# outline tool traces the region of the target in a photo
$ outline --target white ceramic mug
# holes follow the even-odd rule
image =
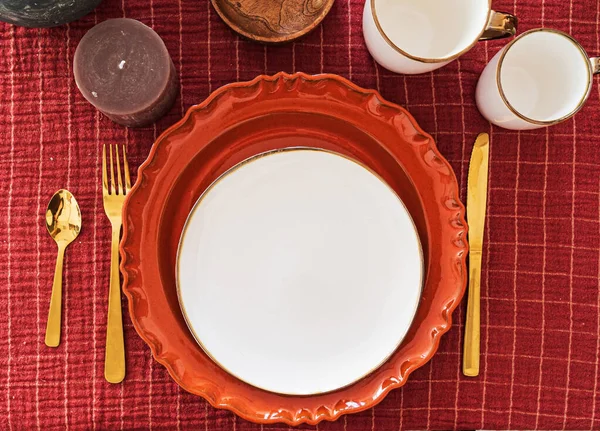
[[[582,46],[568,34],[553,29],[534,29],[521,34],[496,54],[483,71],[478,83],[476,93],[477,106],[484,117],[494,124],[507,129],[520,130],[534,129],[555,124],[570,118],[583,107],[590,93],[594,74],[600,73],[600,58],[590,58]]]
[[[509,14],[496,12],[491,9],[491,0],[366,0],[363,17],[363,32],[367,47],[374,58],[380,65],[393,72],[408,74],[425,73],[442,67],[466,52],[474,46],[478,40],[486,40],[506,37],[516,34],[517,18]]]

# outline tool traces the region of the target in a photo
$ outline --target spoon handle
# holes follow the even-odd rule
[[[45,339],[45,344],[49,347],[56,347],[60,344],[61,328],[62,289],[62,276],[65,245],[59,244],[54,278],[47,323]]]
[[[111,263],[107,328],[105,359],[105,379],[111,383],[119,383],[125,378],[125,355],[121,300],[121,292],[119,274],[119,246],[121,223],[113,223],[112,232],[111,257]]]

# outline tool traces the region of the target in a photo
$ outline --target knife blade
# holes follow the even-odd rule
[[[468,299],[463,357],[463,373],[467,376],[477,376],[479,372],[480,340],[480,287],[482,256],[488,188],[489,146],[489,134],[481,133],[476,140],[470,160],[467,189],[467,217],[469,229],[468,233],[469,249],[469,276]]]
[[[478,136],[474,146],[470,161],[468,177],[467,194],[467,209],[469,248],[472,252],[482,252],[487,199],[488,172],[489,158],[489,137],[487,133],[483,133]]]

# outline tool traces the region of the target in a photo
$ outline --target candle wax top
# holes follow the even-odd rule
[[[128,115],[137,113],[157,103],[169,83],[172,63],[164,42],[151,28],[135,20],[123,18],[106,20],[87,32],[78,45],[74,59],[74,76],[79,89],[88,101],[107,114]]]

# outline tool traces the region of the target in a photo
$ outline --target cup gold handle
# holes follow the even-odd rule
[[[590,61],[592,68],[593,75],[600,74],[600,57],[592,57],[591,56]]]
[[[487,27],[479,40],[488,40],[499,39],[516,35],[518,23],[517,17],[511,14],[501,12],[497,12],[492,10],[490,16]]]

